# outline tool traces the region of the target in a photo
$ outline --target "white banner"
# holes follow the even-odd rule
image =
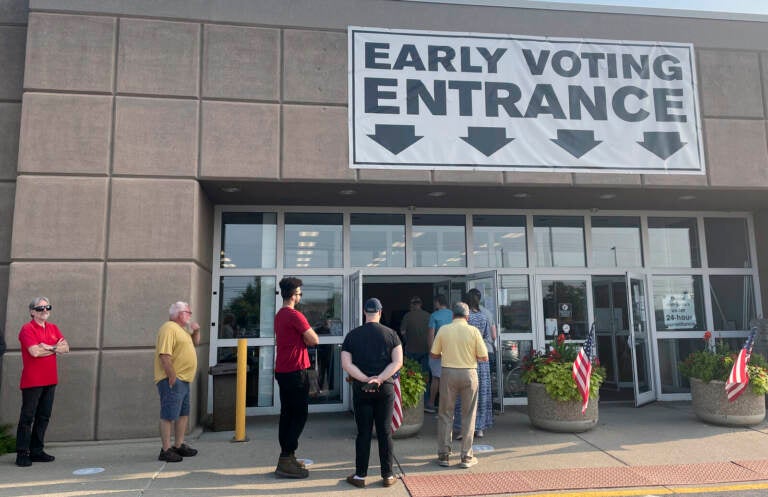
[[[705,167],[692,44],[677,43],[561,39],[482,34],[431,32],[352,27],[348,29],[349,53],[349,114],[350,168],[453,169],[579,172],[705,174]]]

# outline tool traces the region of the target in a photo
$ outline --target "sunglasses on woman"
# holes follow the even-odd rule
[[[37,312],[50,311],[52,310],[52,306],[50,305],[47,305],[43,306],[37,306],[32,309]]]

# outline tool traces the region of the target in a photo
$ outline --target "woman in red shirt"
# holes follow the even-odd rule
[[[48,298],[37,297],[28,304],[32,319],[21,328],[19,335],[23,365],[20,386],[22,394],[22,407],[17,432],[17,454],[16,465],[23,467],[29,466],[34,462],[51,462],[56,458],[44,452],[44,436],[51,414],[56,384],[58,383],[56,355],[69,352],[69,345],[56,325],[48,322],[52,307]]]

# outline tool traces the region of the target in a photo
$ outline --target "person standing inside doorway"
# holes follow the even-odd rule
[[[21,328],[19,336],[23,366],[20,384],[22,395],[22,406],[17,430],[16,447],[17,452],[16,465],[22,467],[31,466],[32,462],[53,462],[55,457],[44,452],[44,437],[51,416],[56,386],[58,382],[57,367],[57,355],[69,352],[69,345],[55,324],[48,322],[52,307],[48,298],[38,296],[29,303],[29,311],[32,319]]]
[[[493,405],[490,360],[486,362],[479,362],[477,367],[479,386],[477,406],[477,412],[475,418],[475,438],[482,438],[486,430],[493,425]],[[480,305],[482,294],[478,289],[472,288],[467,293],[466,297],[469,309],[468,323],[477,328],[480,332],[490,356],[493,352],[493,346],[491,326],[486,314],[481,310]],[[458,433],[462,426],[461,421],[463,411],[459,400],[455,408],[454,427],[454,432]]]
[[[190,412],[190,385],[195,379],[197,368],[197,356],[195,348],[200,342],[200,326],[191,320],[192,313],[188,303],[179,301],[169,307],[169,320],[160,327],[157,337],[154,365],[154,378],[160,398],[160,432],[162,447],[158,459],[167,462],[180,462],[185,457],[194,456],[199,452],[184,443]],[[170,443],[172,430],[174,434],[174,446]]]
[[[342,367],[353,380],[352,387],[355,420],[357,424],[355,473],[347,477],[346,481],[356,487],[363,489],[368,471],[372,430],[375,423],[378,441],[380,468],[383,486],[390,487],[396,482],[392,469],[393,465],[393,444],[391,434],[391,424],[395,394],[392,376],[402,367],[403,355],[401,343],[395,331],[380,324],[382,305],[378,298],[369,298],[364,305],[365,324],[350,331],[342,345],[341,359]]]
[[[278,435],[281,450],[275,473],[278,477],[291,478],[307,478],[309,474],[303,462],[298,461],[295,456],[299,438],[307,421],[309,398],[309,379],[308,370],[310,363],[307,347],[317,346],[319,342],[317,333],[312,329],[304,315],[296,309],[302,295],[302,280],[292,277],[285,277],[279,283],[283,305],[276,315],[274,321],[276,345],[275,377],[279,386],[281,406]]]
[[[443,326],[435,340],[430,352],[432,358],[442,357],[442,374],[440,386],[440,401],[437,432],[438,463],[442,466],[449,466],[454,418],[454,405],[459,398],[462,407],[461,418],[461,468],[468,468],[477,464],[477,459],[473,456],[472,445],[474,438],[474,428],[478,397],[478,363],[488,362],[488,353],[480,331],[466,321],[470,313],[467,304],[458,301],[452,308],[453,322]]]
[[[422,302],[421,298],[417,296],[413,296],[410,301],[410,310],[404,316],[400,327],[401,335],[405,340],[405,344],[404,348],[406,357],[419,363],[423,372],[427,372],[429,368],[429,364],[428,357],[429,353],[428,342],[428,334],[430,314],[422,309]]]
[[[447,307],[447,300],[444,295],[440,294],[435,297],[434,302],[435,311],[430,316],[428,325],[427,342],[428,350],[431,350],[433,342],[440,327],[451,322],[453,318],[452,312]],[[429,361],[431,380],[429,391],[429,399],[424,410],[428,413],[437,413],[435,405],[439,389],[441,373],[441,359],[430,356]]]

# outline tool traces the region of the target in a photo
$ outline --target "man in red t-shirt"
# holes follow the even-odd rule
[[[55,389],[58,382],[56,356],[69,352],[69,345],[56,325],[48,322],[52,307],[48,298],[38,297],[30,302],[29,309],[32,319],[21,328],[19,335],[23,365],[20,384],[22,395],[22,407],[17,432],[16,448],[17,452],[16,466],[28,467],[34,462],[51,462],[56,458],[44,452],[44,436],[51,415]]]
[[[311,327],[303,314],[295,309],[302,296],[301,288],[303,281],[297,278],[287,277],[279,281],[280,291],[283,301],[283,306],[275,316],[274,325],[276,345],[275,377],[279,386],[281,409],[279,425],[279,440],[281,451],[275,472],[277,476],[289,478],[308,478],[308,471],[303,463],[296,459],[295,452],[298,447],[298,441],[306,422],[308,414],[309,388],[308,369],[310,365],[307,346],[316,346],[319,342],[317,334]]]

